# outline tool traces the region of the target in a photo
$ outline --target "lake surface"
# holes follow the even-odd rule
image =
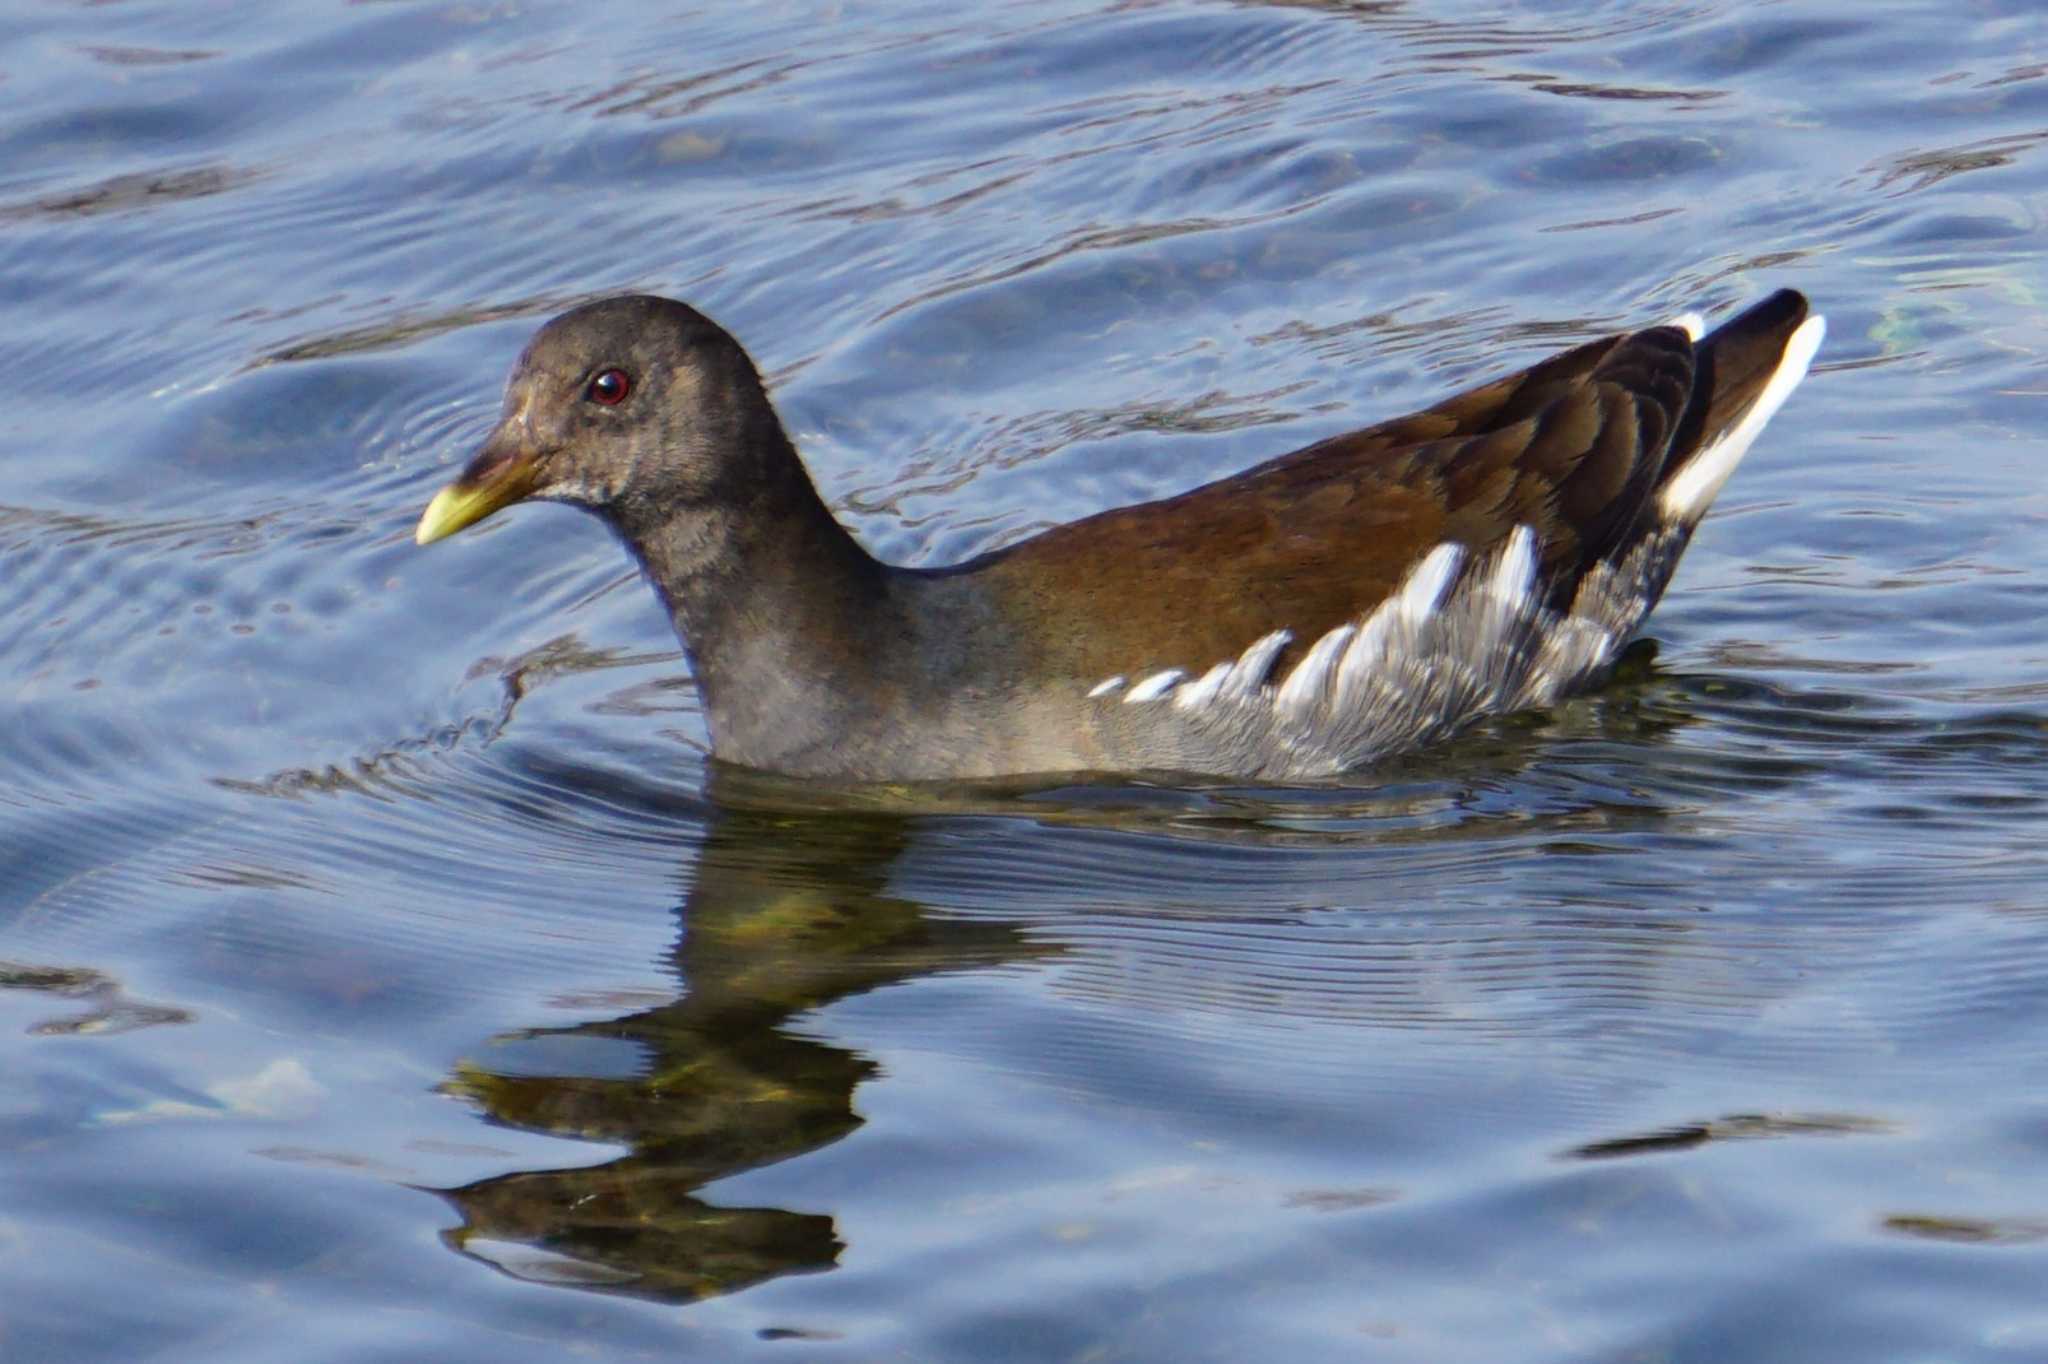
[[[0,1354],[10,1360],[1941,1361],[2048,1359],[2048,293],[2048,30],[2035,3],[1081,3],[696,6],[16,4],[0,23]],[[1599,694],[1332,785],[1299,789],[1100,782],[852,797],[717,768],[668,623],[601,526],[564,508],[522,507],[431,551],[411,543],[418,511],[492,422],[509,362],[540,319],[585,296],[642,287],[692,299],[750,345],[830,502],[882,554],[937,564],[1409,409],[1579,339],[1700,307],[1715,315],[1788,284],[1831,316],[1821,361],[1722,496],[1622,677]]]

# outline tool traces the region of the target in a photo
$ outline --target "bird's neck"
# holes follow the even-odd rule
[[[621,509],[612,519],[659,593],[690,659],[718,756],[762,767],[789,766],[792,756],[828,739],[863,702],[852,690],[855,678],[870,677],[877,653],[886,652],[902,629],[890,584],[896,573],[873,559],[829,512],[779,429],[772,434],[781,449],[764,474],[724,498],[696,505]]]

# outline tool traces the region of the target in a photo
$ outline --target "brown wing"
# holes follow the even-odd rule
[[[1110,511],[1066,525],[970,565],[1004,598],[1010,619],[1025,623],[1045,658],[1079,676],[1136,675],[1157,667],[1202,667],[1235,656],[1261,635],[1282,627],[1294,632],[1294,651],[1378,605],[1433,546],[1453,540],[1483,554],[1525,523],[1539,535],[1544,576],[1559,591],[1637,531],[1665,465],[1673,431],[1694,406],[1694,346],[1683,329],[1660,327],[1584,345],[1417,413],[1306,447],[1239,474],[1170,498]]]

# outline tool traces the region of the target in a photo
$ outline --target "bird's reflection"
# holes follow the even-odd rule
[[[450,1244],[511,1272],[667,1300],[685,1300],[734,1291],[776,1275],[831,1267],[842,1248],[831,1216],[786,1208],[717,1206],[697,1196],[707,1182],[826,1146],[858,1128],[852,1093],[875,1069],[867,1057],[790,1030],[792,1019],[823,1004],[908,978],[1052,951],[1024,939],[1016,923],[937,917],[883,891],[887,873],[916,829],[914,820],[887,814],[725,811],[719,815],[694,865],[673,959],[682,985],[675,1000],[609,1021],[521,1036],[636,1046],[643,1063],[630,1078],[496,1072],[480,1064],[465,1065],[448,1084],[498,1123],[626,1146],[629,1154],[592,1167],[514,1173],[440,1191],[461,1212],[462,1225],[444,1234]],[[508,1257],[495,1251],[506,1242],[532,1253]]]

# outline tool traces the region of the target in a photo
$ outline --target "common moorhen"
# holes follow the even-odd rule
[[[913,780],[1077,771],[1161,771],[1272,779],[1328,775],[1446,735],[1478,717],[1541,706],[1598,682],[1661,593],[1693,531],[1753,439],[1805,374],[1825,330],[1800,293],[1780,290],[1704,336],[1697,316],[1587,343],[1405,417],[1332,438],[1173,497],[1098,513],[949,568],[904,568],[877,562],[825,508],[772,407],[754,363],[728,332],[685,304],[654,296],[615,296],[548,321],[517,360],[498,425],[462,473],[427,506],[416,535],[424,545],[529,497],[592,509],[617,531],[655,586],[691,659],[717,758],[786,773],[847,780]]]

